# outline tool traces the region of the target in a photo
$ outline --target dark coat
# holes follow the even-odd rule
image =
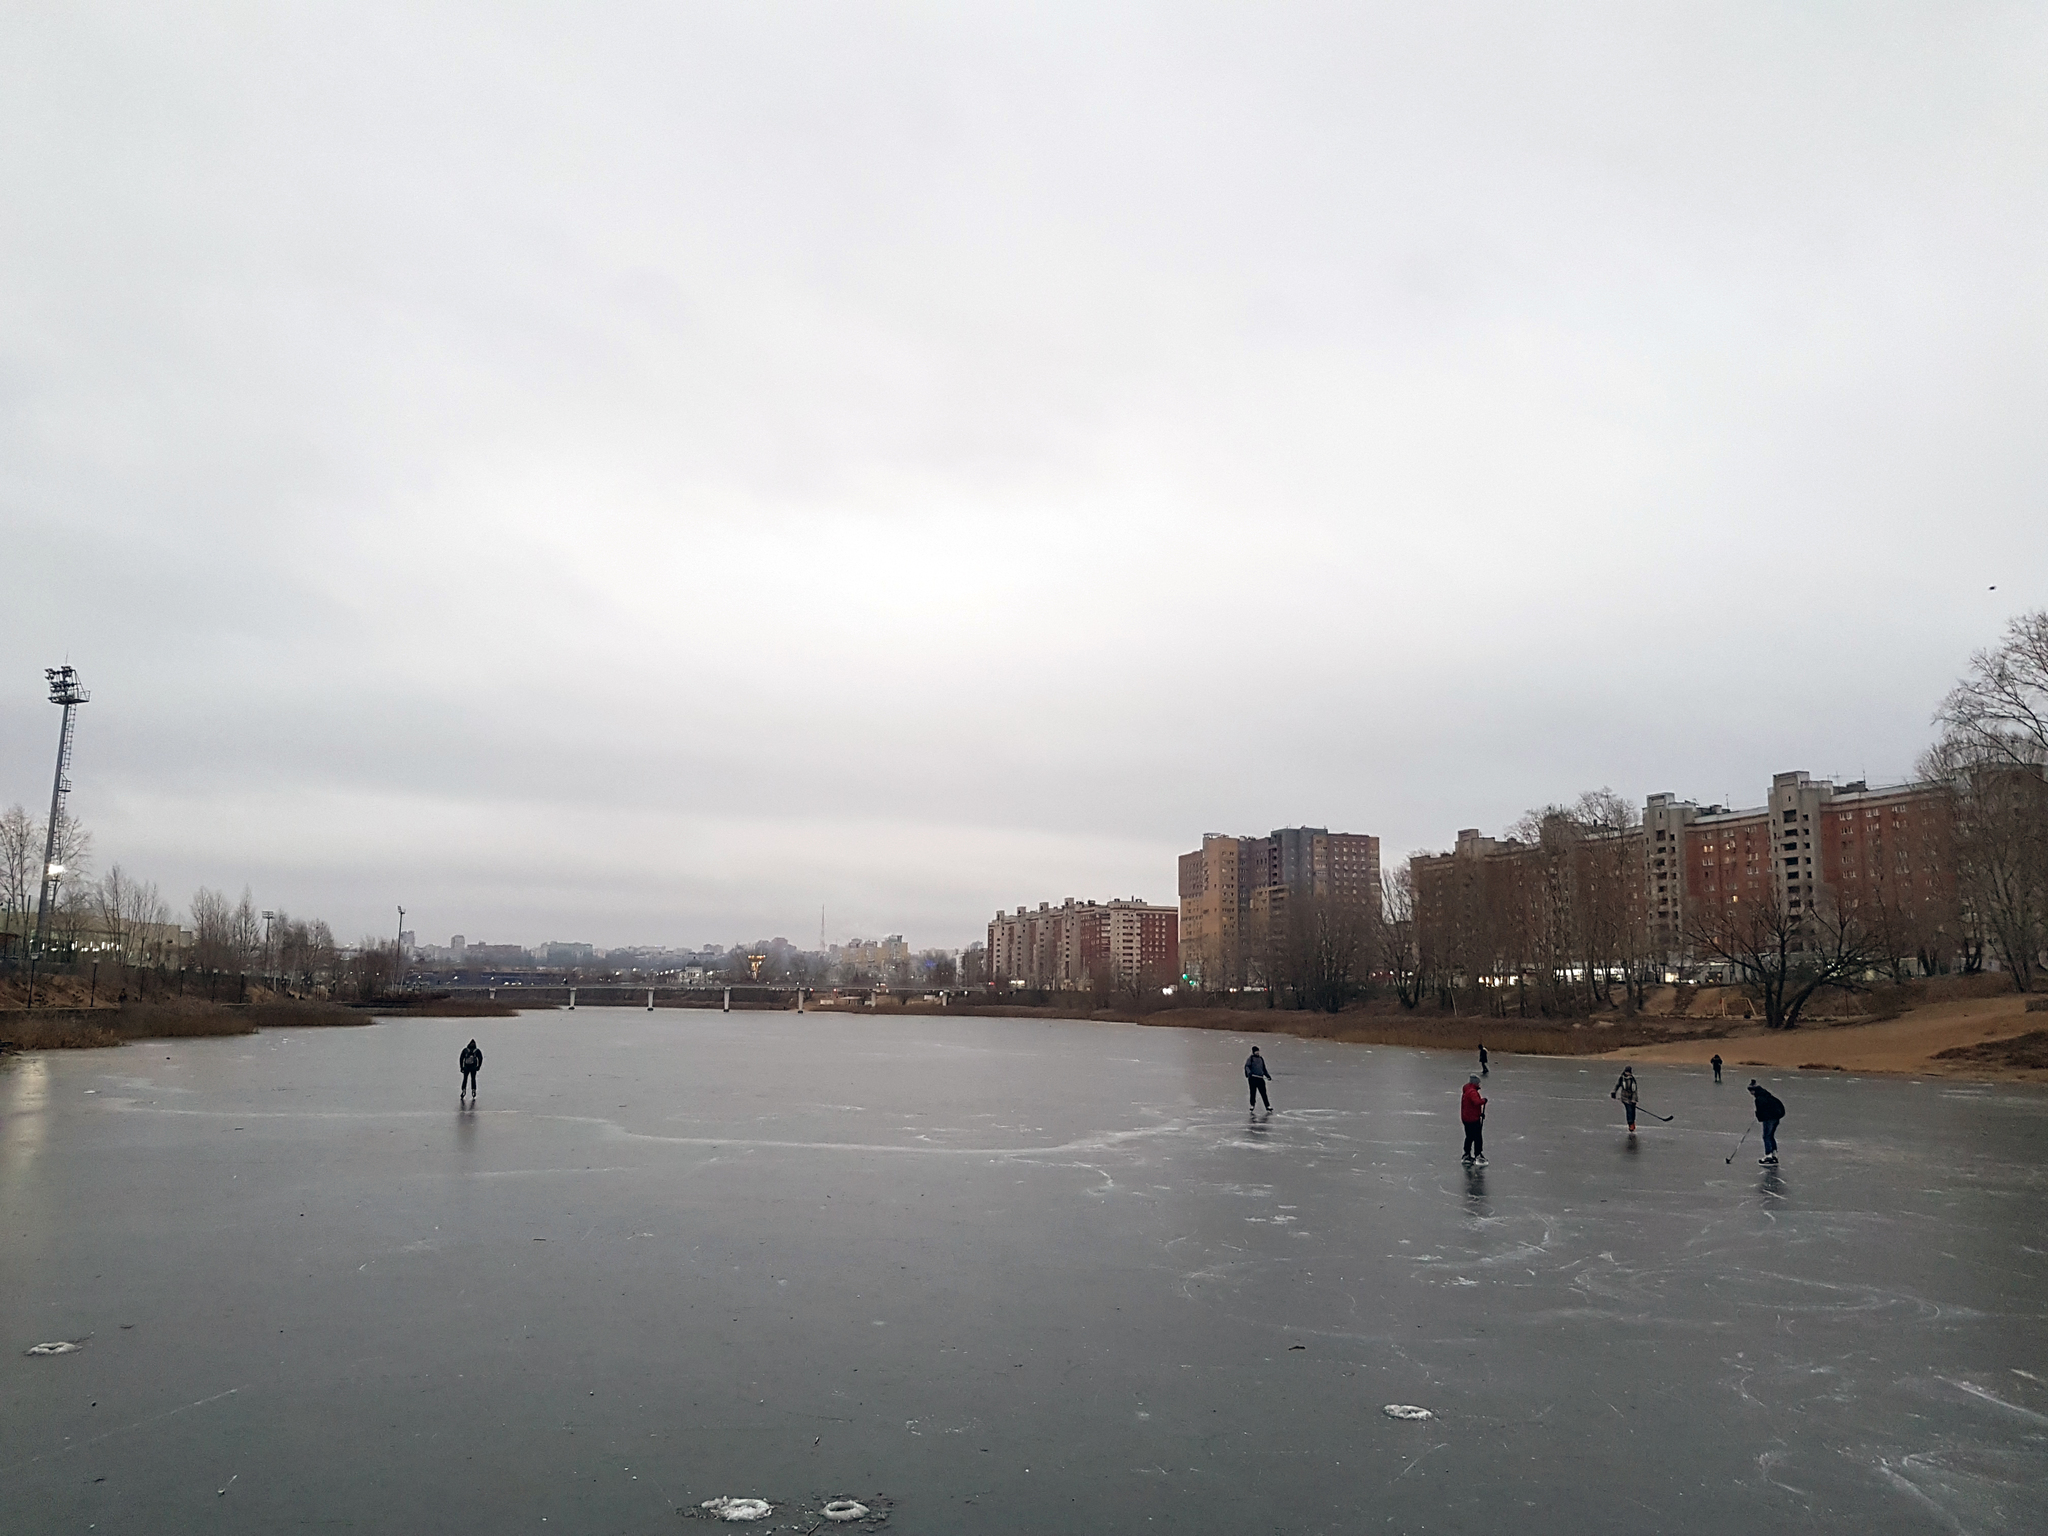
[[[459,1069],[465,1073],[474,1073],[480,1071],[483,1061],[483,1054],[480,1048],[473,1045],[464,1048],[459,1058]]]
[[[1268,1070],[1262,1056],[1258,1051],[1254,1050],[1253,1054],[1247,1059],[1244,1070],[1246,1078],[1270,1078],[1271,1074]]]
[[[1784,1118],[1786,1109],[1782,1102],[1760,1086],[1750,1090],[1755,1098],[1756,1118],[1759,1122],[1775,1121]]]

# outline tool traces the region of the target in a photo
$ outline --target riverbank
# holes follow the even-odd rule
[[[11,1051],[103,1048],[145,1039],[227,1037],[251,1034],[261,1028],[316,1028],[356,1026],[373,1022],[374,1014],[326,1003],[276,1001],[230,1004],[190,998],[121,1006],[0,1011],[0,1040]]]
[[[121,1004],[104,998],[92,999],[70,978],[55,978],[56,984],[38,984],[38,1007],[26,1010],[20,998],[0,998],[0,1045],[11,1051],[102,1048],[142,1039],[228,1037],[250,1034],[261,1028],[322,1028],[366,1025],[380,1018],[439,1017],[482,1018],[510,1017],[521,1011],[506,1003],[423,994],[354,1005],[283,997],[252,986],[249,1001],[232,1003],[190,996]]]
[[[1636,1062],[1705,1063],[1718,1050],[1731,1073],[1742,1068],[1825,1070],[1920,1077],[1966,1077],[1977,1081],[2048,1082],[2048,1014],[2027,1011],[2028,1003],[2043,1000],[2010,993],[2001,996],[1931,1003],[1891,1020],[1774,1032],[1747,1026],[1718,1042],[1680,1041],[1616,1048]]]
[[[1706,1064],[1718,1053],[1731,1072],[1739,1066],[2048,1083],[2048,1015],[2027,1012],[2031,999],[2008,991],[1986,996],[1950,997],[1913,1006],[1896,1018],[1829,1018],[1777,1033],[1722,1007],[1717,1000],[1701,1016],[1664,1012],[1582,1021],[1459,1018],[1352,1008],[1335,1015],[1284,1009],[1167,1008],[1141,1013],[1112,1009],[1019,1007],[1001,1010],[1015,1016],[1075,1019],[1443,1050],[1474,1056],[1482,1042],[1495,1055],[1627,1058],[1632,1061]],[[984,1009],[912,1005],[903,1012],[971,1016],[990,1012]]]

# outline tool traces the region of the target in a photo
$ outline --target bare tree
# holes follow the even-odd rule
[[[1286,990],[1294,1007],[1337,1013],[1357,989],[1359,972],[1368,964],[1369,912],[1364,906],[1324,893],[1288,895],[1269,941],[1273,980]]]
[[[130,945],[128,925],[133,902],[132,883],[119,863],[114,863],[91,889],[90,897],[99,934],[116,958],[125,963]]]
[[[229,918],[228,940],[233,958],[233,967],[238,974],[258,970],[263,941],[261,921],[253,902],[251,890],[247,886]]]
[[[1921,762],[1923,776],[1948,779],[1957,794],[1956,866],[1963,925],[1979,934],[2023,992],[2037,980],[2048,941],[2048,610],[2013,619],[2000,645],[1973,655],[1970,672],[1948,695],[1934,717],[1944,734]]]
[[[2048,609],[2012,619],[1999,646],[1973,654],[1970,671],[1946,697],[1934,717],[1945,742],[1965,749],[1964,755],[1972,762],[2006,761],[2014,766],[2039,768],[2048,763]]]
[[[39,871],[43,850],[43,837],[40,825],[22,805],[16,803],[0,815],[0,936],[7,936],[4,948],[24,954],[40,885]]]
[[[234,969],[232,934],[232,912],[224,895],[207,887],[200,887],[191,898],[190,911],[194,935],[193,962],[201,972],[228,972]]]
[[[1417,1008],[1430,983],[1418,934],[1416,920],[1416,897],[1412,869],[1406,864],[1382,874],[1380,909],[1373,937],[1374,959],[1378,969],[1388,977],[1403,1008]]]
[[[1629,1004],[1640,1007],[1647,980],[1649,944],[1639,808],[1607,787],[1583,793],[1569,813],[1579,833],[1580,953],[1588,1004],[1612,1007],[1612,985],[1619,979]]]
[[[1772,894],[1759,901],[1701,903],[1687,922],[1687,940],[1699,952],[1725,963],[1759,997],[1769,1029],[1793,1029],[1812,996],[1823,987],[1863,990],[1867,976],[1881,959],[1881,946],[1855,915],[1824,899],[1812,910],[1791,911]]]
[[[349,958],[345,970],[344,983],[358,1001],[373,1002],[390,990],[402,972],[402,959],[397,942],[366,935]]]
[[[1983,750],[1981,743],[1949,737],[1923,758],[1922,769],[1945,769],[1956,794],[1955,851],[1959,902],[1966,926],[1977,931],[2022,993],[2031,989],[2041,973],[2041,955],[2048,938],[2048,777],[2039,766],[2014,762],[2006,754],[1990,760],[1970,756]]]
[[[276,918],[273,931],[278,947],[278,967],[285,984],[312,993],[334,984],[337,972],[336,948],[331,931],[324,921],[299,922],[281,911]]]
[[[132,963],[149,963],[153,952],[159,962],[162,958],[163,935],[171,922],[170,908],[154,882],[129,880],[123,899],[123,927],[129,938]]]

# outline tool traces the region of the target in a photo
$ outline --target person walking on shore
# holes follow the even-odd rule
[[[1489,1054],[1482,1041],[1478,1048],[1478,1054],[1481,1076],[1489,1075]]]
[[[1464,1151],[1460,1161],[1477,1166],[1484,1166],[1487,1160],[1483,1148],[1483,1124],[1487,1100],[1480,1091],[1480,1075],[1472,1074],[1462,1091],[1460,1111],[1464,1134]]]
[[[1722,1082],[1723,1059],[1716,1053],[1711,1059],[1714,1083],[1718,1085]]]
[[[1272,1108],[1266,1086],[1271,1075],[1258,1047],[1254,1046],[1244,1068],[1249,1087],[1249,1107],[1255,1110],[1262,1099],[1269,1114]]]
[[[1756,1079],[1751,1079],[1747,1087],[1755,1101],[1755,1115],[1762,1128],[1764,1155],[1759,1161],[1761,1165],[1777,1165],[1779,1161],[1776,1142],[1776,1129],[1787,1110],[1780,1100],[1759,1085]]]
[[[1626,1111],[1628,1131],[1632,1136],[1636,1131],[1638,1088],[1631,1067],[1625,1066],[1610,1097],[1620,1099]]]
[[[458,1094],[459,1100],[466,1092],[473,1100],[476,1092],[478,1077],[483,1061],[483,1053],[473,1038],[459,1055],[459,1064],[462,1074],[462,1086]]]

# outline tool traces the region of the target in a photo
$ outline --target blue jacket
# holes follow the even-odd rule
[[[1248,1059],[1245,1065],[1244,1071],[1247,1078],[1270,1078],[1270,1074],[1260,1053],[1255,1049],[1253,1053]]]

